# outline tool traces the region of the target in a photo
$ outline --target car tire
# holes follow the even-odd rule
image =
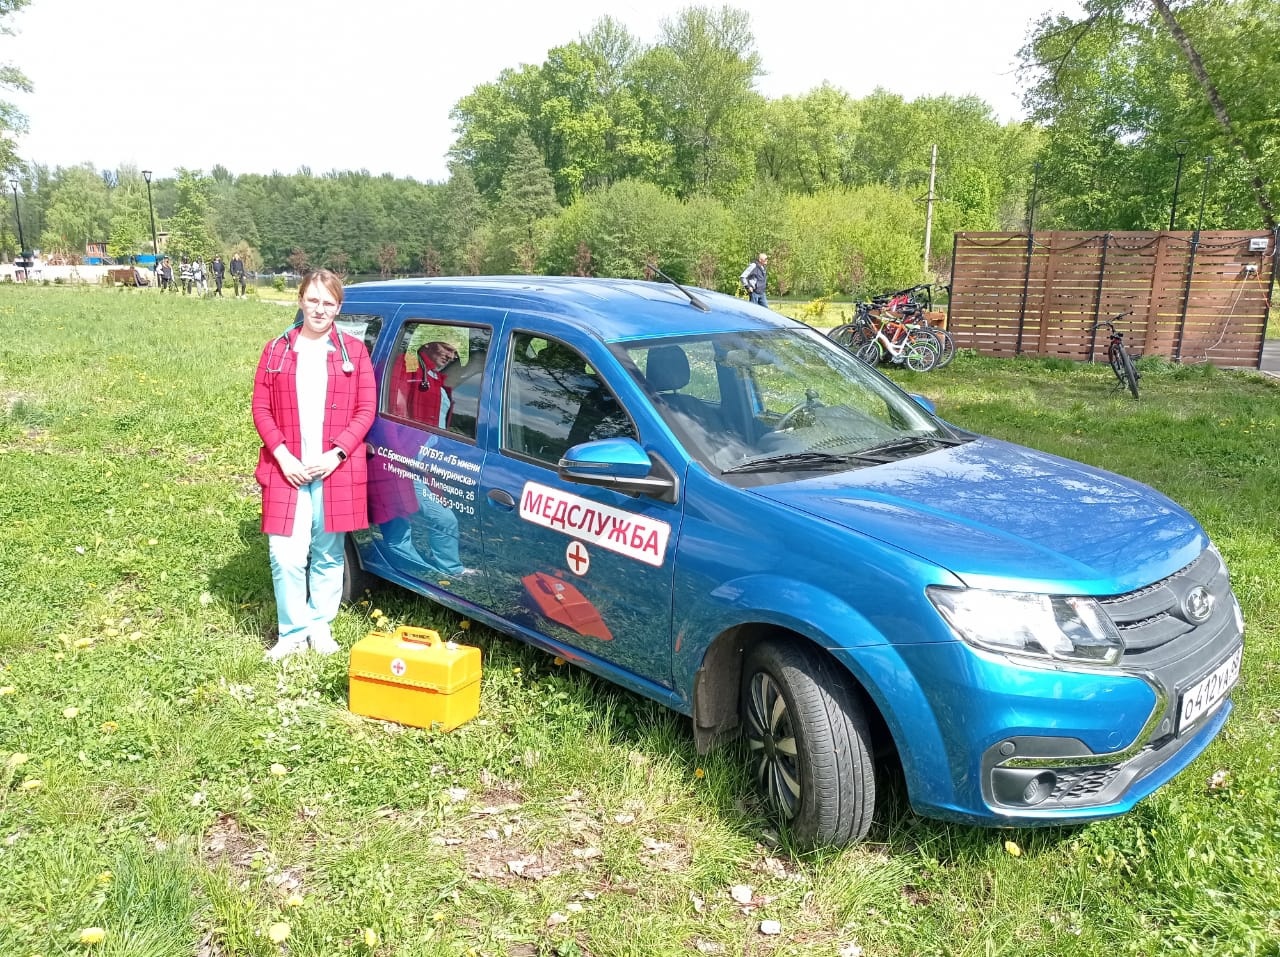
[[[756,646],[745,659],[740,701],[743,730],[750,754],[751,771],[759,791],[783,821],[796,845],[804,848],[848,845],[865,837],[873,818],[876,787],[869,726],[860,704],[834,663],[819,651],[796,644],[767,641]]]
[[[373,584],[374,578],[363,570],[353,535],[347,534],[344,543],[344,559],[342,593],[342,601],[349,604],[360,600],[363,595]]]

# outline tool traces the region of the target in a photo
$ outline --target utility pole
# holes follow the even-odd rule
[[[936,142],[932,147],[932,156],[926,207],[926,219],[924,245],[924,279],[928,281],[930,273],[929,261],[934,195],[934,191],[936,176],[937,150]]]

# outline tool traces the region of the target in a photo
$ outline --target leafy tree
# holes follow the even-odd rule
[[[441,252],[442,269],[451,273],[470,273],[473,258],[469,251],[476,247],[477,233],[486,221],[487,211],[468,166],[455,161],[450,167],[450,178],[442,188],[432,232],[437,237]]]
[[[673,168],[677,191],[683,196],[704,193],[728,199],[741,194],[753,178],[764,100],[752,87],[762,68],[746,13],[724,5],[717,10],[705,7],[691,7],[661,25],[661,42],[643,57],[641,74],[652,104],[661,103],[674,147]]]
[[[522,272],[532,272],[542,246],[541,221],[558,211],[552,179],[536,147],[527,135],[521,134],[515,139],[509,166],[503,178],[500,198],[493,212],[494,234],[494,262],[498,269],[504,271],[516,264]]]
[[[107,187],[97,170],[87,164],[55,170],[48,188],[49,198],[44,217],[45,225],[41,235],[41,245],[45,252],[63,256],[73,262],[81,259],[89,243],[105,241],[108,236],[110,197]]]
[[[25,132],[27,128],[26,117],[10,102],[0,99],[0,171],[6,180],[18,173],[22,165],[17,154],[16,145],[11,135]],[[30,82],[16,66],[8,63],[0,63],[0,89],[30,93],[32,89]],[[13,30],[4,22],[28,4],[29,0],[0,0],[0,35],[13,35]]]
[[[1259,170],[1275,167],[1280,151],[1271,91],[1280,80],[1280,65],[1273,53],[1280,43],[1280,0],[1191,0],[1174,11],[1161,0],[1087,0],[1082,18],[1047,17],[1039,21],[1020,57],[1029,86],[1026,102],[1033,118],[1046,126],[1041,178],[1048,223],[1090,227],[1157,228],[1168,225],[1177,154],[1188,158],[1183,196],[1206,193],[1205,225],[1275,224],[1276,187],[1263,181]],[[1212,153],[1217,158],[1210,168],[1201,159]],[[1179,226],[1194,225],[1188,216]]]
[[[825,83],[820,87],[800,97],[784,96],[765,105],[762,142],[757,152],[757,167],[760,174],[789,190],[811,194],[820,189],[849,183],[854,160],[860,114],[858,104],[842,91]]]
[[[178,170],[177,189],[177,201],[174,211],[167,224],[169,234],[166,247],[178,254],[200,259],[208,259],[221,250],[212,230],[211,181],[200,172],[183,168]]]
[[[117,176],[117,186],[113,195],[108,252],[117,261],[134,261],[140,252],[150,253],[152,249],[152,236],[144,182],[136,174],[123,177]]]

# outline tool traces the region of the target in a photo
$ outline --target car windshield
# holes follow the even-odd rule
[[[875,371],[813,330],[786,329],[766,332],[739,332],[622,344],[622,348],[660,414],[696,460],[710,472],[746,482],[790,480],[799,473],[864,467],[924,453],[963,441],[966,437],[945,425]]]

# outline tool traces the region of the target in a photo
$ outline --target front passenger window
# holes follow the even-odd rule
[[[604,438],[623,437],[639,438],[634,424],[595,371],[578,351],[564,343],[518,332],[514,337],[505,388],[503,442],[505,450],[543,462],[554,468],[568,448],[581,443]]]

